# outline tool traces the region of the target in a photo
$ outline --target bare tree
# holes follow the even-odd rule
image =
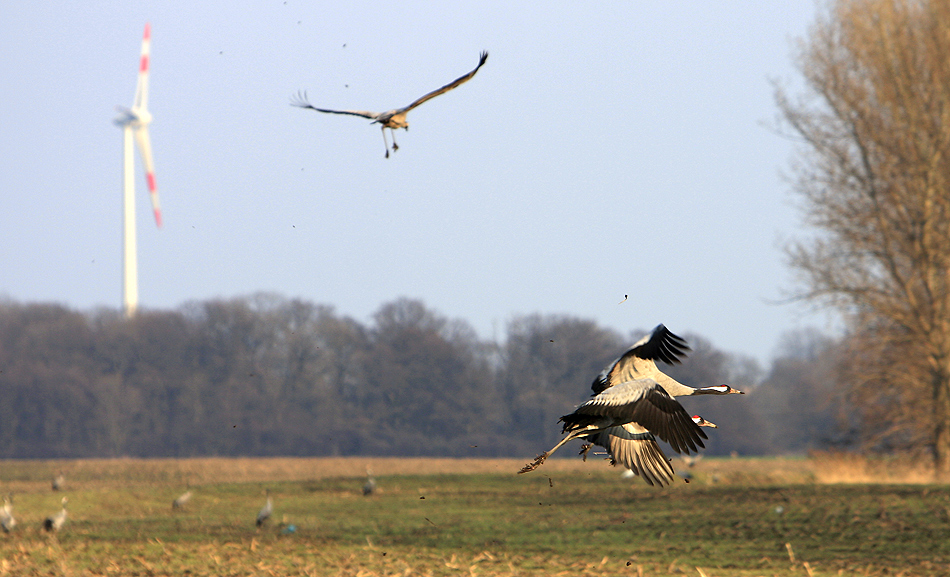
[[[804,143],[794,165],[794,190],[800,197],[805,220],[818,234],[789,246],[790,265],[801,274],[802,296],[841,310],[853,340],[846,374],[864,406],[896,409],[886,413],[892,434],[915,440],[932,453],[937,477],[950,478],[950,203],[950,34],[950,2],[933,0],[832,0],[801,45],[798,65],[806,83],[805,96],[794,100],[779,88],[776,99],[785,121]]]

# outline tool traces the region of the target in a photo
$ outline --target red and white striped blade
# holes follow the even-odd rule
[[[143,38],[138,79],[133,108],[146,110],[148,95],[148,78],[150,62],[150,24],[146,22]]]
[[[135,135],[142,158],[145,170],[146,178],[157,226],[162,227],[162,219],[158,193],[154,172],[154,167],[149,136],[147,127],[135,128]]]

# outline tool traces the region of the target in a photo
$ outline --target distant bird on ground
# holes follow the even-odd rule
[[[693,456],[689,455],[684,455],[680,457],[687,469],[678,471],[678,475],[687,481],[688,483],[693,477],[691,470],[702,458],[702,454],[698,454]]]
[[[5,532],[9,533],[16,526],[16,521],[13,515],[12,504],[12,496],[4,496],[2,509],[0,507],[0,527]]]
[[[702,458],[702,453],[694,456],[688,455],[684,455],[680,457],[684,464],[688,468],[693,468]]]
[[[67,498],[63,497],[61,502],[62,504],[62,508],[59,512],[47,517],[44,521],[43,526],[44,529],[49,532],[58,532],[62,527],[66,520],[67,516],[66,506],[67,502]]]
[[[371,472],[368,468],[367,470],[367,480],[363,486],[362,492],[364,496],[369,496],[373,494],[376,490],[377,486],[374,478]]]
[[[65,477],[63,472],[59,472],[52,480],[51,485],[53,491],[62,491],[65,487]]]
[[[256,520],[256,526],[259,528],[263,526],[266,521],[270,518],[273,512],[273,506],[272,499],[268,494],[265,505],[261,509],[257,515]]]
[[[678,453],[698,452],[707,437],[698,424],[673,397],[706,394],[724,394],[743,393],[727,385],[694,388],[681,384],[658,369],[654,361],[660,360],[668,364],[676,364],[690,349],[684,340],[671,332],[661,324],[598,374],[591,385],[593,396],[573,412],[562,417],[564,438],[550,450],[538,456],[533,462],[526,465],[519,473],[533,471],[562,445],[576,438],[586,438],[605,432],[619,438],[648,432],[666,442]],[[634,453],[626,460],[635,462],[640,457],[639,469],[663,475],[666,467],[658,466],[660,456],[651,453],[649,444],[628,445],[647,453]],[[632,432],[622,426],[635,423]],[[600,439],[609,445],[609,439]]]
[[[640,476],[648,485],[668,486],[673,480],[674,470],[671,463],[657,443],[655,436],[645,428],[636,423],[628,423],[618,427],[612,427],[587,436],[589,442],[582,447],[581,454],[585,459],[592,446],[596,445],[606,449],[612,465],[621,465],[629,471],[631,476]],[[692,417],[693,422],[702,427],[718,428],[716,425],[697,415]]]
[[[489,53],[484,50],[480,55],[480,60],[477,66],[469,73],[438,89],[424,95],[405,107],[379,113],[375,112],[354,110],[336,110],[317,108],[308,102],[306,92],[299,93],[292,100],[290,105],[325,113],[353,115],[371,119],[375,123],[381,124],[386,151],[384,157],[389,158],[389,146],[385,134],[385,129],[389,127],[393,140],[392,150],[395,152],[398,148],[395,138],[395,129],[402,128],[408,131],[407,113],[424,102],[453,89],[471,79],[486,61]]]
[[[172,507],[174,509],[179,509],[183,507],[190,500],[192,496],[192,492],[189,490],[173,500]]]

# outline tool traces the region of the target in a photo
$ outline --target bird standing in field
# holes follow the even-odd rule
[[[686,470],[682,470],[678,473],[687,483],[694,477],[691,471],[702,458],[702,453],[694,456],[688,455],[681,456],[681,459],[686,467]]]
[[[13,515],[12,504],[12,496],[4,496],[2,509],[0,507],[0,527],[5,532],[9,533],[16,526],[16,521]]]
[[[657,437],[666,442],[678,453],[698,452],[707,437],[700,427],[703,420],[695,420],[673,397],[706,394],[732,394],[741,392],[727,385],[694,388],[683,385],[659,370],[656,365],[656,360],[675,365],[690,350],[686,342],[661,324],[598,374],[591,385],[593,396],[573,412],[562,417],[564,438],[550,450],[538,456],[533,462],[526,465],[519,473],[533,471],[561,446],[575,438],[586,438],[608,449],[613,460],[641,475],[649,484],[651,480],[663,485],[664,480],[671,479],[672,469],[652,437]]]
[[[407,113],[423,103],[435,97],[451,90],[471,79],[486,61],[489,53],[484,50],[480,55],[479,63],[472,71],[465,75],[440,88],[426,94],[405,107],[378,113],[369,111],[351,110],[337,110],[317,108],[308,102],[306,92],[300,93],[291,101],[291,105],[324,113],[354,115],[371,119],[375,123],[381,124],[385,148],[385,158],[389,158],[389,146],[385,134],[385,129],[389,127],[393,141],[392,149],[394,153],[398,148],[395,138],[395,129],[402,128],[408,131]]]
[[[364,485],[362,489],[362,494],[365,496],[370,496],[375,492],[377,487],[376,482],[373,476],[371,471],[367,467],[367,480]]]
[[[65,477],[63,472],[59,472],[53,479],[51,483],[51,487],[53,491],[62,491],[65,487]]]
[[[183,508],[186,503],[190,500],[192,496],[192,491],[188,490],[173,500],[172,507],[174,509],[179,509]]]
[[[266,521],[270,518],[273,512],[273,507],[272,498],[268,495],[266,499],[266,502],[257,515],[256,520],[256,526],[259,528],[263,526]]]
[[[61,501],[62,507],[60,511],[54,514],[49,516],[44,520],[43,527],[47,532],[57,532],[61,529],[65,522],[67,517],[66,505],[67,503],[67,498],[63,497]]]

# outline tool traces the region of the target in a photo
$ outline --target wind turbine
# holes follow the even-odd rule
[[[146,23],[143,37],[137,86],[132,108],[116,107],[121,113],[114,123],[123,128],[124,142],[123,180],[124,184],[124,273],[123,291],[125,315],[129,318],[134,317],[138,304],[137,263],[135,215],[133,134],[141,153],[156,223],[159,228],[163,225],[156,183],[149,136],[147,128],[153,118],[147,109],[149,64],[150,58],[150,25]]]

